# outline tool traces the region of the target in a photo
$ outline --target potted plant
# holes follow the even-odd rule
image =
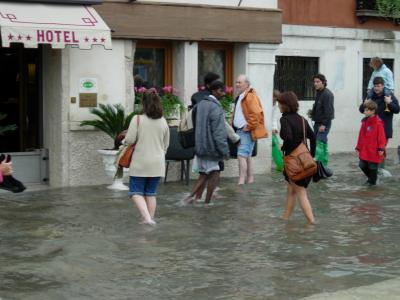
[[[221,100],[220,102],[225,113],[226,121],[227,119],[228,123],[230,122],[232,115],[234,103],[233,92],[233,87],[226,86],[225,89],[225,94]]]
[[[164,117],[168,120],[180,120],[181,111],[182,112],[183,112],[185,108],[183,103],[179,98],[178,96],[174,94],[174,90],[172,86],[166,86],[161,89],[160,94],[161,102],[163,109]]]
[[[107,188],[113,189],[128,190],[127,186],[123,184],[123,178],[115,178],[116,168],[114,164],[117,153],[119,148],[120,142],[117,138],[120,133],[128,128],[131,120],[136,113],[135,111],[127,115],[123,106],[119,104],[109,105],[111,104],[99,104],[99,107],[89,109],[91,113],[98,117],[98,119],[81,121],[80,126],[92,126],[106,133],[114,141],[114,145],[113,149],[103,149],[97,151],[103,155],[103,161],[106,173],[109,177],[114,178],[113,184]]]
[[[376,3],[376,7],[379,13],[384,17],[396,19],[400,18],[400,1],[388,0],[377,0]]]
[[[144,87],[138,87],[140,88],[135,87],[134,90],[135,90],[135,94],[134,111],[136,112],[140,112],[142,109],[142,102],[143,96],[146,90],[146,88]]]

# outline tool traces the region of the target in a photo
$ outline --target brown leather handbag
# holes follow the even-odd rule
[[[136,146],[138,133],[139,127],[139,114],[137,117],[137,131],[136,142],[133,144],[128,145],[124,145],[119,156],[118,164],[120,167],[129,168],[131,162],[132,156]]]
[[[314,175],[317,171],[317,165],[306,145],[305,124],[304,118],[302,118],[303,124],[303,141],[289,154],[284,156],[284,169],[286,173],[290,180],[295,181],[301,180],[307,177]]]

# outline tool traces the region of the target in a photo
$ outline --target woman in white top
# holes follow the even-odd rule
[[[280,95],[280,93],[278,90],[274,90],[273,93],[273,99],[272,118],[272,133],[275,135],[279,134],[279,133],[280,122],[279,121],[282,115],[279,108],[278,101],[277,101]]]
[[[163,115],[160,97],[154,89],[145,93],[143,99],[143,109],[142,114],[135,116],[131,122],[125,140],[128,144],[137,144],[133,153],[129,170],[130,178],[129,188],[130,188],[129,194],[141,214],[142,220],[145,224],[155,225],[154,217],[156,208],[156,193],[158,184],[165,171],[165,154],[169,145],[169,127]]]

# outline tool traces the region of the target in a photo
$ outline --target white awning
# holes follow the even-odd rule
[[[90,49],[94,44],[103,45],[107,50],[112,48],[110,29],[97,13],[93,7],[81,5],[41,4],[31,3],[0,2],[0,22],[2,42],[2,47],[10,47],[10,43],[23,43],[26,48],[37,48],[39,44],[49,44],[54,48],[65,48],[65,45],[76,45],[83,49]]]

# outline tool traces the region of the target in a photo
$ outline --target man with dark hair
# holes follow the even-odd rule
[[[386,139],[388,140],[392,138],[393,132],[393,114],[398,114],[400,110],[399,103],[396,97],[392,93],[386,97],[384,94],[384,85],[385,83],[383,77],[375,77],[373,81],[373,92],[371,98],[377,105],[376,113],[379,117],[384,123],[384,128]],[[384,167],[384,161],[380,165],[381,169],[378,174],[383,174],[384,172],[387,176],[391,176],[386,170],[382,170]],[[360,104],[359,111],[364,114],[364,102],[366,101],[365,99],[361,105]]]
[[[191,99],[192,107],[199,103],[202,100],[210,95],[210,86],[212,82],[219,79],[220,77],[219,75],[212,72],[210,72],[206,74],[204,78],[204,89],[197,92],[192,95]]]
[[[207,190],[205,203],[209,203],[219,180],[221,168],[220,162],[228,158],[229,150],[227,140],[228,136],[225,124],[225,115],[219,100],[224,96],[224,84],[219,81],[215,81],[210,84],[209,89],[211,94],[202,100],[197,105],[195,132],[195,151],[200,175],[192,192],[189,198],[198,194],[198,192],[203,190],[205,184],[207,183]]]
[[[328,136],[334,116],[334,96],[332,92],[327,88],[327,82],[326,77],[322,74],[316,74],[313,78],[314,87],[317,92],[315,102],[311,111],[311,117],[314,122],[313,130],[316,136],[317,141],[317,145],[315,159],[322,162],[326,167],[328,164]]]

